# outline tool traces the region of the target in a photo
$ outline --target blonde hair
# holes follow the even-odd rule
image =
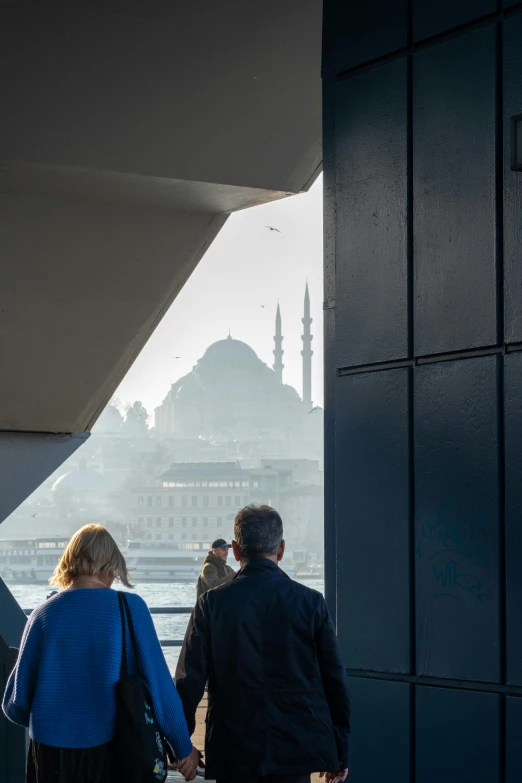
[[[133,587],[129,581],[126,561],[112,536],[106,528],[98,524],[87,524],[74,534],[62,555],[49,582],[51,585],[68,588],[76,578],[83,576],[99,577],[103,580],[112,581],[117,579],[128,587]]]

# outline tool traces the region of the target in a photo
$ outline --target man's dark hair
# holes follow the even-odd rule
[[[264,556],[276,554],[283,538],[283,526],[281,518],[276,510],[266,505],[249,505],[239,511],[235,519],[234,528],[234,536],[242,559],[248,560]]]

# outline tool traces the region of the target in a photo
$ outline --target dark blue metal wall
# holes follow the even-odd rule
[[[522,780],[522,172],[512,171],[512,117],[522,114],[522,3],[505,0],[325,0],[323,76],[324,80],[326,508],[327,597],[334,612],[353,695],[352,783],[513,783]]]

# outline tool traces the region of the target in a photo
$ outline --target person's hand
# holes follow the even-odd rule
[[[177,767],[179,772],[182,774],[186,781],[193,781],[196,777],[196,770],[200,762],[202,753],[196,748],[194,746],[189,756],[179,761]]]
[[[321,772],[320,775],[321,778],[325,777],[326,783],[344,783],[348,775],[348,768],[340,770],[325,772]]]

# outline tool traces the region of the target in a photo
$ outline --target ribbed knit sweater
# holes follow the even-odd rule
[[[122,642],[120,610],[115,589],[67,589],[46,601],[31,614],[22,639],[18,661],[8,681],[2,705],[5,715],[15,723],[28,727],[31,738],[40,743],[62,748],[86,748],[106,743],[114,737],[115,705],[115,685],[120,677]],[[160,728],[180,759],[191,753],[192,747],[180,699],[169,671],[148,609],[142,598],[135,594],[127,593],[137,639],[140,672],[149,690]],[[127,627],[127,654],[130,675],[137,673]]]

